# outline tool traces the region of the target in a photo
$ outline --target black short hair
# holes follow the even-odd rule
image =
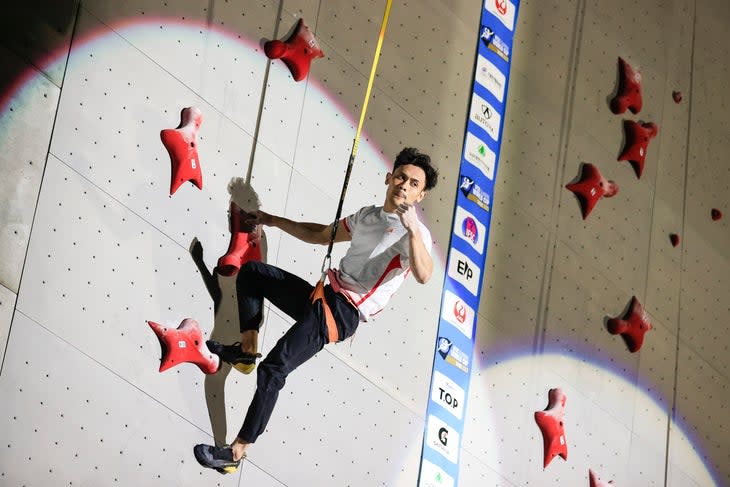
[[[419,150],[415,148],[404,148],[396,157],[394,164],[394,170],[400,166],[405,165],[413,165],[419,167],[425,172],[426,180],[425,190],[430,190],[436,186],[438,178],[438,171],[431,163],[431,159],[429,155],[419,152]]]

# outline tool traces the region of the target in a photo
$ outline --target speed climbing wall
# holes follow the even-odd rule
[[[289,378],[272,420],[239,473],[226,477],[200,468],[191,455],[194,443],[233,440],[253,391],[254,379],[231,370],[206,378],[191,364],[158,373],[160,348],[145,319],[176,327],[184,317],[197,318],[205,332],[232,342],[237,337],[233,278],[217,278],[223,294],[216,309],[203,280],[229,245],[227,211],[231,178],[249,178],[265,210],[295,219],[327,222],[334,214],[385,2],[296,1],[75,2],[71,0],[13,7],[3,16],[1,138],[0,344],[6,345],[0,375],[0,485],[128,485],[393,486],[416,485],[436,335],[437,317],[477,44],[480,2],[395,1],[345,212],[382,201],[390,160],[406,144],[431,152],[443,176],[420,210],[435,239],[436,273],[426,287],[409,280],[382,316],[361,327],[354,340],[327,348]],[[461,486],[589,485],[588,469],[614,486],[730,486],[727,403],[730,398],[728,308],[730,231],[725,218],[712,220],[711,209],[730,211],[726,81],[730,56],[723,39],[730,22],[730,9],[722,0],[652,2],[520,1],[510,81],[465,424],[459,453]],[[182,107],[197,106],[204,116],[197,140],[204,189],[186,183],[170,197],[170,159],[159,139],[159,130],[178,126]],[[285,37],[300,17],[312,28],[326,56],[313,61],[309,78],[296,83],[281,61],[267,62],[261,41]],[[265,238],[267,260],[315,281],[325,252],[268,228]],[[546,408],[553,387],[567,397],[563,422],[567,459],[555,458],[543,469],[543,440],[533,414]],[[565,188],[589,162],[620,187],[617,196],[600,199],[585,221],[575,196]],[[625,314],[633,295],[641,302],[652,327],[635,353],[607,330],[607,319]],[[616,161],[624,147],[623,120],[655,123],[660,131],[649,143],[641,179],[627,162]],[[642,111],[613,114],[609,103],[619,85],[619,56],[642,74]],[[261,340],[264,354],[291,321],[274,309],[267,312]],[[193,238],[203,246],[202,262],[191,257]],[[423,486],[444,485],[443,479],[422,477]]]

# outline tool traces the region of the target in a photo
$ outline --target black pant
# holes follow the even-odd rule
[[[255,261],[249,261],[240,270],[236,280],[241,331],[258,330],[261,324],[263,301],[264,297],[296,321],[280,339],[258,366],[257,373],[257,388],[238,437],[248,443],[253,443],[264,430],[273,411],[280,390],[284,387],[288,374],[319,352],[329,340],[323,309],[321,303],[311,304],[310,295],[314,287],[306,281],[277,267]],[[340,341],[350,337],[355,331],[359,323],[359,312],[342,294],[335,293],[328,284],[324,289],[325,298],[331,309],[336,322]]]

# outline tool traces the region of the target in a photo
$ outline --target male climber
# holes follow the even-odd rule
[[[323,303],[313,304],[310,295],[315,287],[299,277],[271,265],[256,261],[248,261],[240,270],[236,282],[240,321],[241,341],[228,346],[211,340],[206,343],[211,350],[244,374],[254,370],[257,353],[258,330],[261,323],[264,297],[296,321],[260,363],[257,372],[257,388],[240,431],[232,444],[221,447],[201,444],[194,447],[194,455],[201,465],[227,474],[236,471],[248,448],[263,433],[288,374],[312,357],[331,341],[341,341],[353,335],[359,323],[380,312],[410,272],[420,284],[426,283],[432,274],[433,264],[430,254],[432,245],[430,231],[418,219],[415,207],[437,183],[438,172],[431,164],[430,157],[413,148],[405,148],[395,158],[393,172],[386,175],[387,189],[383,206],[368,206],[341,220],[335,236],[335,242],[352,241],[338,268],[327,271],[330,284],[324,286],[324,297],[332,313],[336,327],[328,326]],[[299,222],[258,211],[249,215],[250,223],[274,226],[307,243],[329,244],[333,225]]]

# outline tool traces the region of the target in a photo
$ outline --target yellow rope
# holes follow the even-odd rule
[[[392,2],[392,0],[387,0],[387,2],[385,10],[373,61],[363,106],[361,113],[353,146],[352,155],[356,155],[358,147],[365,116],[369,101],[377,67],[384,38],[387,24],[390,13]]]
[[[373,61],[371,68],[368,84],[362,109],[346,172],[335,218],[332,224],[332,231],[327,253],[322,263],[320,283],[325,281],[326,272],[329,267],[331,259],[331,254],[342,210],[344,200],[358,147],[364,121],[379,59],[392,3],[392,0],[387,0],[386,6],[383,18]]]

